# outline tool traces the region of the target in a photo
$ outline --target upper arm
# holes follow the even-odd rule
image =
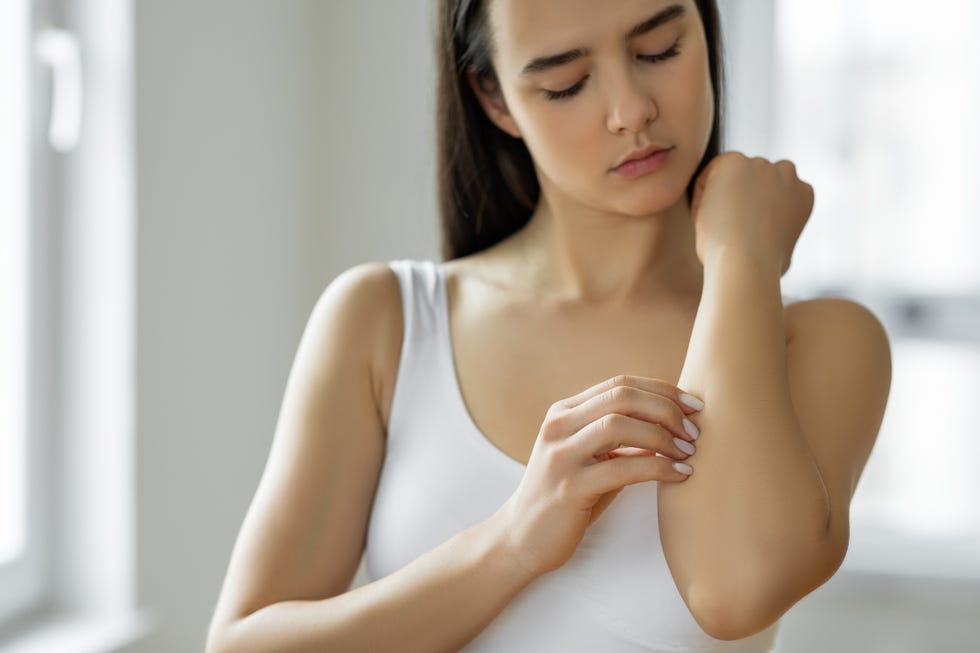
[[[400,326],[400,296],[395,275],[384,263],[366,263],[349,268],[334,279],[319,298],[308,319],[288,378],[268,460],[236,541],[211,627],[211,631],[281,600],[322,600],[348,590],[362,555],[366,528],[384,453],[384,429],[377,405],[377,362],[397,312]]]
[[[800,428],[826,487],[830,501],[829,541],[833,543],[831,575],[843,560],[848,544],[850,502],[876,439],[883,418],[891,383],[891,351],[886,331],[874,314],[861,304],[842,298],[819,298],[798,303],[787,309],[793,312],[790,339],[787,345],[787,364],[791,397]]]
[[[876,439],[889,394],[891,378],[891,352],[886,332],[873,313],[858,303],[843,298],[821,298],[796,303],[787,309],[787,331],[789,338],[786,348],[789,391],[800,434],[807,444],[829,497],[830,507],[826,538],[815,547],[806,551],[795,548],[787,558],[773,559],[771,569],[757,570],[757,576],[773,581],[760,587],[762,594],[742,601],[745,621],[732,631],[728,626],[711,634],[726,632],[722,639],[736,639],[756,633],[769,626],[805,595],[823,584],[836,572],[843,560],[848,547],[850,502]]]

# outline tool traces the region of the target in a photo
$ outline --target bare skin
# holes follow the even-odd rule
[[[379,581],[351,590],[379,471],[403,336],[398,281],[384,264],[364,264],[330,286],[310,321],[290,376],[269,464],[238,540],[209,636],[208,651],[457,650],[481,632],[517,593],[539,576],[565,564],[588,526],[626,484],[660,480],[661,540],[679,589],[704,630],[721,639],[739,639],[761,630],[833,573],[846,551],[848,502],[874,439],[887,393],[887,340],[869,313],[843,301],[780,308],[778,282],[813,203],[813,193],[790,165],[723,154],[709,184],[704,174],[690,207],[684,192],[707,145],[713,117],[704,32],[693,0],[623,0],[615,13],[596,0],[493,0],[490,19],[500,47],[494,62],[502,87],[488,90],[469,77],[488,116],[501,130],[524,139],[534,159],[543,196],[527,227],[490,249],[445,264],[451,336],[458,383],[472,419],[492,445],[528,468],[516,492],[496,513]],[[612,170],[624,156],[649,144],[671,146],[669,164],[640,180],[625,180]],[[593,53],[538,78],[518,74],[528,59],[587,44]],[[697,418],[707,433],[690,459],[693,477],[672,470],[669,460],[687,460],[670,436],[692,440],[680,424],[683,417]],[[676,4],[683,10],[624,44],[629,28]],[[582,93],[558,105],[541,94],[577,84]],[[679,405],[681,389],[706,397],[702,411]],[[661,53],[680,43],[681,54],[653,65],[638,53]],[[754,464],[769,472],[742,483]],[[764,401],[744,388],[765,388]],[[788,370],[788,355],[804,362]]]
[[[485,251],[441,264],[446,274],[451,336],[458,383],[470,416],[486,438],[506,455],[526,465],[545,414],[551,404],[617,374],[634,374],[676,383],[684,361],[697,308],[697,295],[668,296],[642,304],[599,307],[545,299],[528,289],[514,286],[514,272],[524,264],[518,248],[519,240],[513,238]],[[385,348],[389,358],[383,364],[380,407],[386,425],[390,409],[400,343],[390,342]],[[513,391],[516,378],[521,378],[520,392]]]

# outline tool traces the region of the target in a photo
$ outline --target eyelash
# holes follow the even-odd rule
[[[588,75],[579,82],[571,87],[558,91],[543,90],[547,100],[562,100],[576,95],[579,91],[588,77]],[[677,56],[680,52],[678,47],[678,43],[674,43],[667,51],[653,55],[638,55],[641,59],[650,63],[658,63]]]

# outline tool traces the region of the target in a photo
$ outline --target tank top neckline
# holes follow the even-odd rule
[[[437,318],[440,322],[441,330],[443,334],[440,343],[448,362],[449,376],[448,380],[453,400],[464,427],[479,444],[507,464],[522,471],[527,469],[527,465],[517,460],[506,453],[490,440],[476,423],[466,404],[463,396],[454,354],[450,324],[447,287],[445,270],[442,262],[430,260],[435,270],[437,281],[436,288]],[[782,294],[785,306],[787,296]]]
[[[454,355],[450,325],[447,288],[445,271],[442,263],[433,262],[438,279],[437,290],[438,317],[443,335],[441,342],[448,364],[449,376],[448,383],[451,388],[453,398],[465,428],[469,430],[472,436],[495,455],[506,463],[521,470],[526,470],[527,466],[503,451],[486,436],[476,423],[466,405],[463,397]]]

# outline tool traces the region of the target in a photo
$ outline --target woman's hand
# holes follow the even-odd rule
[[[739,152],[731,151],[718,155],[705,168],[696,180],[691,205],[691,215],[695,226],[697,255],[703,264],[720,250],[732,248],[747,253],[780,271],[780,277],[788,270],[795,245],[812,211],[814,200],[813,186],[798,179],[794,164],[786,159],[773,163],[761,157],[749,158]]]
[[[572,556],[589,525],[595,521],[625,485],[654,480],[672,482],[684,481],[689,475],[672,467],[673,461],[686,459],[689,455],[677,445],[677,439],[689,444],[696,439],[697,428],[685,416],[697,411],[680,401],[681,390],[661,380],[629,376],[617,376],[552,405],[547,413],[532,450],[526,471],[517,489],[495,516],[503,519],[511,550],[525,570],[537,576],[560,567]]]

